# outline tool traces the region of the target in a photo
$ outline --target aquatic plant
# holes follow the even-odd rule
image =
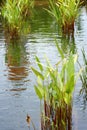
[[[12,0],[7,0],[2,7],[2,15],[5,19],[6,26],[8,29],[8,33],[9,31],[13,34],[11,35],[17,35],[20,27],[21,25],[22,18],[20,14],[21,10],[20,6],[18,9],[17,4],[17,2]]]
[[[25,0],[27,1],[19,0],[20,1],[14,0],[16,1],[12,0],[6,0],[3,5],[1,10],[2,14],[3,18],[4,16],[5,22],[6,27],[8,34],[9,32],[12,38],[14,37],[18,37],[19,32],[20,33],[22,27],[23,29],[23,23],[24,25],[25,21],[23,17],[25,14],[23,13],[24,9],[26,14],[27,12],[26,11],[27,7],[28,8],[32,6],[32,4],[31,0]],[[26,7],[26,9],[24,8]]]
[[[60,25],[61,25],[63,30],[66,32],[70,30],[71,28],[73,31],[74,27],[74,22],[78,14],[78,9],[80,2],[80,0],[49,0],[50,6],[48,12],[53,16],[54,16],[59,24]]]
[[[68,128],[70,128],[71,120],[70,122],[71,118],[72,99],[75,83],[76,83],[75,64],[77,58],[77,54],[75,57],[71,52],[70,57],[69,55],[66,59],[62,51],[57,44],[58,51],[60,52],[61,58],[58,62],[59,63],[56,63],[54,67],[52,66],[47,58],[46,59],[47,66],[43,65],[40,61],[38,57],[36,57],[36,61],[39,68],[39,71],[32,67],[33,72],[34,72],[37,77],[37,85],[35,85],[35,91],[40,100],[43,101],[44,99],[44,108],[42,116],[42,126],[43,130],[47,128],[51,129],[60,130],[65,130],[67,125]],[[61,65],[61,70],[60,68]]]

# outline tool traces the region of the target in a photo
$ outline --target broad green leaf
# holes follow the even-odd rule
[[[36,58],[37,63],[40,70],[43,71],[43,67],[38,57],[36,55],[35,59]]]
[[[56,75],[58,76],[58,82],[60,90],[63,91],[63,83],[62,78],[60,74]]]
[[[69,79],[73,76],[71,75],[74,75],[74,70],[75,72],[74,65],[74,59],[72,54],[70,54],[69,59],[66,65],[67,73],[67,80],[71,80]]]
[[[43,87],[42,79],[38,76],[37,79],[38,86]]]
[[[78,57],[78,55],[75,55],[74,58],[74,65],[77,61]]]
[[[68,105],[71,101],[71,96],[69,94],[65,93],[64,98],[65,103]]]
[[[53,68],[47,56],[45,54],[45,57],[47,65],[48,68],[53,69]]]
[[[45,86],[43,87],[44,93],[44,98],[46,101],[47,97],[47,96],[49,93],[47,89],[47,86]]]
[[[44,80],[44,76],[38,71],[32,67],[31,68],[32,70],[37,77],[39,76],[42,80]]]
[[[65,87],[66,85],[65,89],[66,93],[71,94],[71,96],[74,89],[75,84],[74,75],[72,75],[69,81],[68,80],[66,84]]]
[[[66,68],[66,64],[63,64],[62,69],[60,73],[61,79],[64,85],[65,81],[65,74]]]
[[[44,92],[42,88],[40,87],[34,86],[35,90],[36,93],[40,100],[42,100],[42,99],[44,96]]]
[[[49,72],[51,80],[53,80],[56,84],[56,78],[57,74],[56,76],[55,70],[51,70],[50,68]]]

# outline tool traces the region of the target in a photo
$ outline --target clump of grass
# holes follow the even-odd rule
[[[80,2],[80,0],[49,0],[50,6],[50,7],[48,11],[48,12],[56,18],[57,22],[61,25],[63,30],[66,32],[67,32],[71,29],[74,30],[74,22],[78,14],[78,9]]]
[[[44,102],[44,107],[42,119],[42,126],[43,130],[48,128],[49,130],[52,129],[58,130],[61,129],[66,130],[66,127],[70,128],[71,122],[71,113],[72,99],[74,88],[76,82],[75,73],[75,65],[74,65],[76,61],[77,57],[78,56],[73,56],[71,53],[70,56],[67,58],[65,58],[63,53],[61,49],[57,46],[58,49],[60,53],[61,57],[61,58],[55,66],[53,67],[50,63],[48,59],[46,59],[47,65],[47,66],[42,65],[38,57],[36,57],[36,61],[39,68],[39,71],[32,67],[33,72],[34,72],[37,77],[37,85],[35,85],[35,91],[40,100],[43,100]],[[59,66],[61,66],[61,70],[59,72]]]
[[[11,37],[14,38],[12,37],[17,37],[20,32],[20,31],[23,26],[24,21],[25,23],[24,16],[27,15],[28,11],[33,5],[32,6],[33,1],[29,0],[24,0],[26,1],[22,0],[18,0],[20,1],[14,0],[6,0],[2,6],[1,13],[2,11],[2,15],[5,20],[5,25],[7,29],[6,29],[9,34],[10,32]]]
[[[22,18],[20,14],[21,8],[18,8],[17,6],[17,2],[12,0],[7,0],[4,4],[2,8],[2,16],[4,17],[7,24],[6,24],[9,31],[13,32],[14,34],[12,35],[16,35],[16,34],[18,31],[21,25]]]

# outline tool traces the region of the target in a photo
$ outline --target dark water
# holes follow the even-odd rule
[[[31,30],[29,34],[25,36],[21,37],[21,39],[12,41],[9,41],[9,37],[6,36],[1,22],[0,23],[0,130],[27,130],[29,129],[26,122],[26,116],[28,113],[31,117],[35,125],[37,130],[40,130],[40,108],[39,101],[34,91],[34,84],[36,83],[36,79],[34,75],[31,70],[31,66],[32,66],[36,67],[35,60],[35,55],[39,56],[39,57],[44,64],[45,62],[44,57],[45,53],[53,65],[54,64],[58,61],[59,55],[55,46],[54,38],[56,38],[57,39],[59,44],[63,50],[65,54],[69,53],[72,49],[73,53],[79,53],[79,60],[83,65],[81,49],[84,47],[84,49],[87,55],[87,11],[85,6],[81,8],[79,17],[76,19],[75,24],[75,30],[73,38],[72,36],[68,41],[68,35],[66,38],[62,36],[61,32],[60,32],[57,24],[56,23],[42,8],[36,8],[36,10],[34,10],[33,19],[30,23],[31,27]],[[86,98],[84,98],[84,94],[80,96],[79,97],[79,92],[81,88],[82,85],[80,80],[78,80],[73,98],[72,115],[72,130],[87,130],[87,109]],[[33,130],[32,124],[29,130]]]

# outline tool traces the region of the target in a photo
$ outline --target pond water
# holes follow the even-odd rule
[[[33,19],[30,23],[31,27],[31,31],[28,35],[24,36],[19,40],[15,40],[13,44],[12,45],[11,41],[9,45],[9,37],[5,36],[3,27],[2,26],[2,22],[0,22],[0,130],[27,130],[29,129],[27,125],[26,118],[27,114],[29,114],[36,128],[36,130],[40,130],[40,104],[39,100],[36,95],[34,89],[34,84],[36,83],[36,79],[34,75],[31,70],[31,66],[32,66],[36,67],[35,60],[35,55],[36,55],[41,59],[42,63],[45,63],[44,57],[45,53],[46,55],[49,59],[53,65],[58,61],[59,55],[55,46],[54,38],[55,40],[55,37],[58,41],[65,54],[69,53],[72,49],[73,53],[79,53],[79,60],[81,64],[83,64],[82,57],[81,48],[82,50],[83,46],[87,56],[87,10],[86,6],[80,9],[79,13],[80,13],[78,18],[76,19],[75,24],[75,30],[73,38],[71,36],[69,40],[68,39],[68,35],[66,38],[62,36],[61,32],[58,31],[58,26],[54,20],[47,13],[42,7],[38,7],[34,10]],[[87,105],[86,100],[87,96],[86,93],[82,95],[79,96],[79,92],[81,88],[82,85],[80,80],[79,79],[76,85],[74,94],[73,98],[72,113],[72,120],[71,129],[74,130],[87,130]],[[33,130],[32,124],[29,130]]]

